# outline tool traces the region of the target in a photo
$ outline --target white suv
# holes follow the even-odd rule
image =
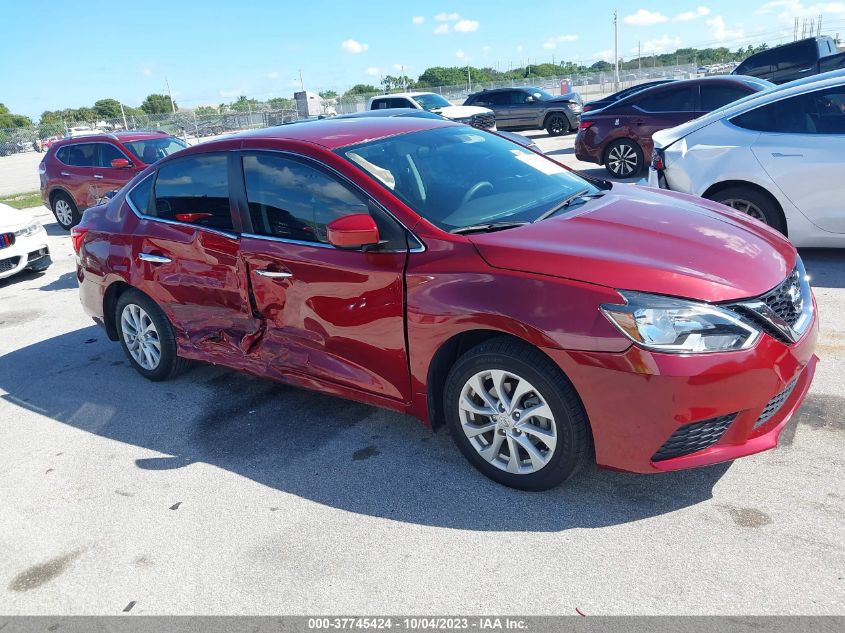
[[[369,100],[367,108],[369,110],[408,108],[430,111],[440,115],[448,119],[486,129],[496,129],[494,112],[490,109],[476,106],[459,106],[453,105],[441,95],[429,92],[407,92],[373,97]]]
[[[748,214],[786,234],[796,246],[830,247],[845,246],[845,207],[842,203],[845,187],[842,158],[845,154],[845,71],[836,71],[795,81],[748,97],[687,123],[654,134],[654,150],[649,176],[650,185],[701,196],[725,204]]]

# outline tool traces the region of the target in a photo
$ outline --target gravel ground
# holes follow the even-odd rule
[[[150,384],[132,370],[119,348],[81,312],[70,243],[45,209],[32,209],[48,226],[55,263],[44,275],[23,275],[0,284],[0,613],[13,614],[145,614],[435,614],[458,613],[545,614],[671,614],[845,614],[845,559],[842,518],[845,514],[845,392],[842,381],[845,344],[845,253],[829,250],[801,252],[813,280],[822,318],[818,374],[805,406],[784,433],[778,449],[725,465],[678,473],[642,477],[592,469],[554,491],[530,494],[506,489],[487,480],[466,464],[445,433],[432,434],[411,418],[207,366],[198,366],[173,382]],[[545,149],[570,162],[572,138],[550,139],[536,135]]]

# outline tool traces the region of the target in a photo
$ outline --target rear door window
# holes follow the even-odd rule
[[[709,85],[705,84],[700,86],[701,106],[700,110],[704,112],[710,112],[744,97],[748,95],[748,91],[733,85]]]
[[[93,167],[98,165],[98,151],[96,143],[78,143],[62,147],[57,153],[57,158],[62,162],[70,166],[81,167]]]
[[[698,89],[698,85],[693,85],[659,91],[643,96],[634,104],[643,111],[656,113],[661,112],[690,112],[695,111],[697,98]]]
[[[155,183],[153,215],[157,217],[230,232],[234,230],[229,201],[228,180],[228,157],[224,154],[203,154],[174,160],[165,164],[159,169]]]
[[[792,134],[845,134],[845,87],[835,87],[789,98],[761,107],[734,118],[731,122],[740,127],[756,131]]]
[[[153,176],[148,176],[143,180],[132,188],[132,190],[127,194],[127,198],[138,213],[145,215],[154,215],[151,199]]]

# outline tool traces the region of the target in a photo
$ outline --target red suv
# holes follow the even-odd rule
[[[191,148],[167,158],[139,175],[106,205],[91,208],[72,232],[82,304],[142,375],[156,382],[176,375],[192,358],[414,415],[430,426],[447,425],[461,451],[480,471],[503,484],[542,490],[563,481],[590,458],[609,468],[648,473],[707,465],[770,449],[809,389],[816,365],[817,319],[813,295],[797,252],[782,235],[746,215],[716,203],[677,193],[584,179],[550,159],[493,134],[443,120],[391,117],[332,120],[260,130]]]
[[[636,176],[644,167],[646,158],[650,159],[653,148],[652,135],[657,131],[676,126],[751,94],[773,87],[772,83],[757,78],[740,76],[721,76],[678,81],[656,85],[637,91],[602,108],[582,113],[575,142],[575,155],[580,160],[604,165],[611,176],[624,178]]]
[[[100,203],[108,192],[119,189],[141,171],[161,158],[186,147],[184,142],[163,132],[136,132],[109,134],[100,134],[64,139],[52,143],[39,166],[42,199],[45,205],[51,208],[59,224],[67,230],[78,224],[85,209]]]

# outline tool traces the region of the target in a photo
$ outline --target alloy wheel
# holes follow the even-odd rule
[[[561,134],[564,130],[563,119],[560,117],[553,117],[550,122],[549,126],[551,134]]]
[[[736,210],[744,213],[762,222],[767,223],[766,217],[762,210],[758,206],[747,200],[735,198],[730,198],[721,201],[721,203]]]
[[[621,143],[611,148],[608,154],[607,162],[612,172],[617,175],[622,176],[627,176],[633,173],[638,167],[638,157],[634,148],[626,143]]]
[[[537,389],[525,379],[512,372],[501,370],[485,370],[470,377],[463,386],[459,402],[461,428],[472,446],[484,460],[501,470],[514,474],[533,474],[546,466],[554,453],[557,442],[557,428],[551,408]]]
[[[137,364],[144,369],[152,371],[158,367],[161,359],[161,342],[155,324],[145,310],[138,305],[130,303],[125,306],[121,314],[121,332],[128,351]]]
[[[60,224],[67,226],[71,224],[73,219],[73,214],[69,203],[61,197],[55,204],[54,207],[55,214]]]

